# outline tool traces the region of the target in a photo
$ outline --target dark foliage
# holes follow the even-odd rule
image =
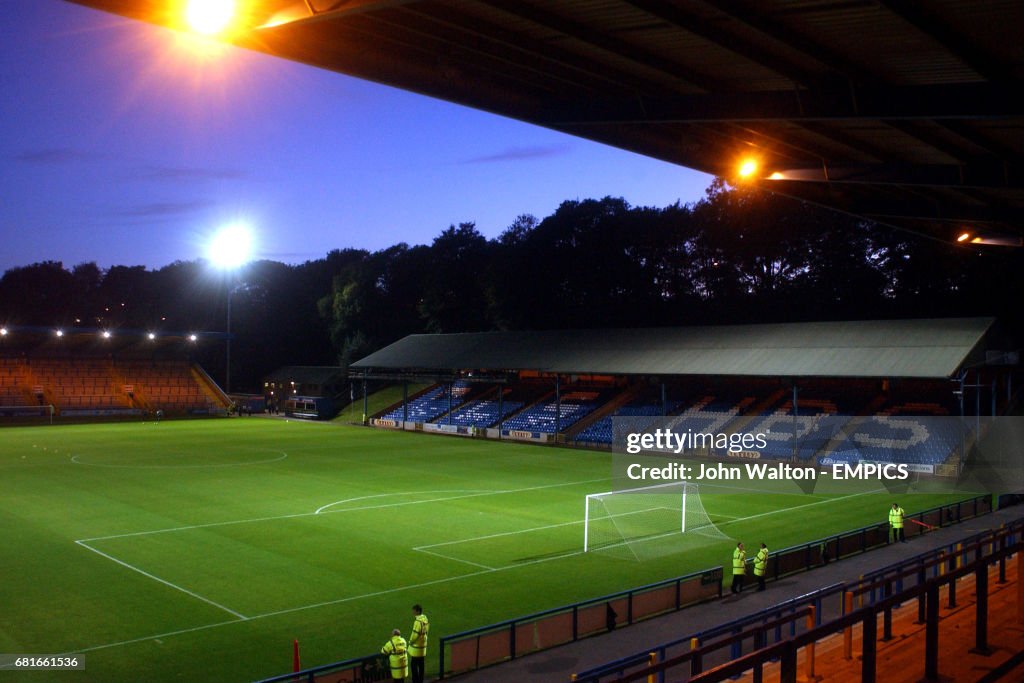
[[[89,262],[67,269],[59,262],[45,262],[8,270],[0,280],[0,322],[11,324],[182,330],[224,330],[229,291],[232,303],[233,371],[237,388],[256,389],[260,376],[280,365],[347,363],[408,334],[512,329],[593,328],[908,317],[998,316],[1019,339],[1024,273],[1021,250],[964,247],[930,240],[784,198],[731,187],[717,180],[699,203],[661,208],[632,207],[621,198],[565,202],[547,219],[521,215],[497,239],[487,240],[471,222],[445,229],[427,246],[396,245],[374,253],[354,249],[334,250],[321,259],[293,266],[269,261],[252,262],[230,280],[212,275],[204,262],[177,262],[152,272],[140,266],[117,266],[104,271]],[[201,360],[216,378],[223,372],[222,350],[208,348]]]

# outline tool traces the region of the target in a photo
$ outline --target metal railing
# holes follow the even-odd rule
[[[1019,543],[1024,532],[1024,519],[1019,519],[1002,529],[985,531],[946,547],[929,550],[909,560],[905,560],[877,570],[850,583],[838,583],[760,611],[726,624],[665,643],[576,674],[574,680],[580,683],[599,683],[613,680],[650,667],[649,653],[655,653],[655,663],[664,662],[697,645],[702,645],[725,635],[738,633],[756,623],[763,623],[807,605],[815,607],[816,626],[845,617],[854,612],[853,599],[857,600],[859,607],[881,604],[895,594],[903,594],[967,565],[972,552],[975,560],[983,557],[986,546],[992,562],[999,562],[1001,580],[1005,580],[1006,555],[1000,556],[1000,552],[1015,542]],[[743,657],[742,647],[734,645],[728,659],[719,658],[721,663]],[[762,648],[770,641],[779,643],[788,637],[778,628],[772,638],[762,641]],[[788,638],[797,637],[802,631],[794,621],[790,626]],[[956,605],[955,581],[949,591],[950,606]],[[919,605],[919,619],[923,623],[925,619],[923,596]],[[648,672],[659,676],[654,680],[662,681],[660,672]]]
[[[635,666],[645,664],[649,653],[655,652],[659,661],[672,656],[683,648],[689,648],[694,638],[702,644],[726,634],[738,632],[751,624],[780,616],[795,609],[798,605],[811,603],[815,606],[818,623],[826,614],[843,615],[847,612],[841,596],[847,585],[837,583],[717,627],[649,647],[642,651],[578,673],[576,681],[598,683],[605,677],[622,673]],[[870,526],[781,550],[771,556],[766,577],[774,579],[821,565],[826,562],[822,548],[829,549],[839,558],[861,553],[888,544],[888,524]],[[921,521],[927,519],[947,525],[979,515],[991,512],[991,496],[986,495],[937,507],[907,516]],[[869,580],[877,576],[920,563],[920,558],[915,558],[877,571],[862,578]],[[943,551],[929,551],[922,555],[930,557]],[[739,648],[733,648],[732,657],[741,655]],[[909,537],[923,532],[924,527],[916,527],[919,531],[912,532]],[[777,631],[775,640],[782,640],[783,634]],[[795,634],[795,623],[791,628],[791,635]],[[874,600],[874,592],[869,597]]]
[[[256,683],[314,683],[326,681],[333,683],[368,683],[378,681],[392,680],[388,661],[385,656],[380,654],[346,660],[260,680]]]
[[[722,586],[722,568],[710,569],[513,619],[440,638],[440,656],[439,673],[441,677],[473,670],[605,632],[619,624],[629,624],[721,596]],[[608,623],[612,611],[616,615],[615,624]]]
[[[563,606],[442,637],[439,642],[439,677],[463,673],[572,642],[608,631],[608,607],[617,614],[616,625],[631,624],[722,596],[723,568],[719,566],[635,588]],[[869,526],[784,549],[771,555],[766,578],[771,580],[819,566],[832,560],[868,551],[888,543],[888,524]],[[767,611],[769,616],[756,615],[682,639],[662,644],[631,657],[579,674],[579,680],[598,680],[609,671],[635,665],[638,658],[646,662],[649,651],[658,651],[663,659],[696,636],[703,642],[725,633],[735,633],[759,620],[781,617],[798,608],[798,600],[811,601],[816,607],[816,619],[820,622],[823,614],[844,612],[838,596],[842,586],[838,584],[780,604]],[[330,680],[357,683],[382,679],[372,677],[382,664],[378,654],[348,660],[266,679],[262,683],[290,681],[316,683],[318,676],[332,675]],[[944,526],[992,511],[992,496],[984,495],[906,516],[933,526]],[[923,533],[924,527],[908,527],[908,538]],[[780,627],[775,635],[777,639],[784,637]]]
[[[995,562],[1005,562],[1008,557],[1024,549],[1018,530],[1014,533],[994,534],[992,540],[979,542],[964,550],[978,552],[977,558],[955,569],[883,598],[867,606],[775,644],[765,646],[731,661],[703,672],[691,670],[690,683],[713,683],[731,678],[753,670],[755,682],[761,680],[763,667],[772,660],[779,660],[780,680],[785,683],[795,683],[797,676],[797,659],[800,648],[807,649],[807,658],[813,657],[814,644],[825,637],[843,632],[851,633],[854,626],[860,625],[862,629],[862,643],[860,677],[863,682],[874,682],[877,676],[878,616],[883,615],[883,629],[888,629],[891,610],[910,600],[917,599],[927,607],[922,622],[925,626],[925,640],[923,668],[925,680],[939,680],[939,628],[940,588],[945,585],[952,592],[958,579],[975,574],[977,597],[974,622],[974,652],[988,652],[988,567]],[[619,678],[616,683],[623,683],[662,673],[668,667],[664,661],[659,669],[650,667]],[[981,549],[987,543],[991,545],[992,553],[983,556]],[[891,637],[891,632],[883,632],[882,642]],[[852,660],[852,649],[847,648],[846,659]],[[1014,535],[1012,543],[1004,540]]]

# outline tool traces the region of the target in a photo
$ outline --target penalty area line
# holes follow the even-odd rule
[[[238,620],[245,621],[250,618],[223,605],[187,589],[154,575],[95,548],[82,541],[75,541],[75,543],[113,562],[166,586],[186,594],[194,598],[235,616]]]
[[[410,585],[312,604],[231,620],[137,638],[84,648],[75,648],[73,652],[82,653],[140,643],[156,639],[172,637],[231,625],[303,611],[336,605],[359,600],[397,593],[460,580],[580,555],[584,551],[574,551],[559,555],[491,569],[487,569]],[[854,494],[839,498],[820,501],[797,507],[803,507],[837,501],[846,498],[884,491],[885,489]],[[724,524],[770,515],[796,508],[784,509],[733,520]],[[106,555],[88,546],[84,546],[100,554]],[[119,563],[124,564],[114,558],[110,558]]]

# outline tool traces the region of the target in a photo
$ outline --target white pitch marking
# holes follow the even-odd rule
[[[135,469],[197,469],[214,468],[237,467],[278,462],[287,458],[288,454],[283,451],[278,451],[281,455],[270,459],[232,463],[206,464],[185,465],[133,464],[110,464],[83,462],[79,460],[80,455],[72,455],[70,461],[75,464],[79,465],[106,468]]]
[[[836,498],[831,498],[814,502],[770,511],[749,516],[732,519],[722,523],[721,526],[741,521],[745,521],[775,514],[794,510],[807,507],[831,503],[850,498],[869,494],[882,492],[887,489],[882,488],[847,495]]]
[[[421,501],[411,501],[359,508],[350,508],[336,512],[345,512],[351,510],[374,509],[390,507],[397,507],[425,502],[438,502],[484,496],[526,492],[581,484],[592,483],[599,481],[607,481],[606,478],[568,482],[517,489],[495,490],[450,490],[450,492],[467,491],[475,491],[466,495],[453,497]],[[337,501],[321,507],[313,514],[318,514],[323,510],[332,506],[348,502],[369,498],[396,495],[406,495],[410,493],[442,493],[448,491],[440,490],[439,491],[417,492],[408,492],[404,494],[381,494]]]
[[[412,491],[377,494],[357,497],[336,501],[320,507],[313,514],[318,515],[328,508],[346,503],[379,498],[408,495],[450,493],[495,493],[495,490],[475,489],[452,489],[448,490]],[[406,501],[400,504],[409,504],[421,501]],[[353,509],[374,509],[372,508],[350,508]]]
[[[452,561],[455,561],[467,564],[480,568],[488,570],[493,570],[496,568],[473,561],[455,557],[449,556],[422,548],[414,548],[413,550],[431,555],[440,558]]]
[[[608,480],[604,478],[518,489],[506,490],[492,490],[484,492],[463,495],[386,504],[357,507],[325,512],[319,514],[331,514],[380,509],[439,502],[491,495],[500,495],[525,492],[543,489],[575,485]],[[223,526],[315,516],[318,512],[305,512],[285,515],[207,523],[146,531],[134,532],[79,539],[85,542],[149,535]],[[433,493],[429,491],[419,491],[418,493]]]
[[[81,541],[76,541],[77,544],[103,557],[140,574],[150,579],[191,596],[199,600],[231,614],[239,619],[244,621],[249,619],[245,615],[198,594],[152,574],[110,555],[90,546],[86,543]]]
[[[515,535],[548,529],[583,524],[585,520],[574,520],[572,521],[535,527],[513,531],[504,532],[437,543],[414,547],[413,550],[420,551],[424,551],[424,549],[477,541],[506,536]],[[669,510],[676,513],[676,510],[669,508],[655,507],[645,509],[627,512],[610,515],[600,519],[611,519],[633,515],[640,514],[657,510]]]
[[[245,622],[345,603],[363,599],[431,586],[526,566],[581,555],[584,551],[573,551],[561,555],[490,569],[482,569],[478,571],[405,586],[296,607],[245,617]],[[74,652],[81,653],[110,648],[216,628],[241,623],[238,619],[206,625],[85,648],[75,648]],[[795,507],[803,507],[831,502],[846,498],[884,491],[884,489],[848,495],[841,498],[826,500]],[[786,508],[777,511],[755,515],[745,518],[737,518],[731,521],[740,521],[794,509]],[[297,516],[304,516],[312,513],[305,513]]]

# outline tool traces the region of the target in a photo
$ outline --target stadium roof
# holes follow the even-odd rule
[[[350,371],[382,372],[433,372],[537,370],[544,373],[679,376],[851,377],[940,379],[954,377],[961,368],[984,361],[984,343],[995,322],[993,318],[961,318],[881,321],[834,322],[669,328],[511,332],[410,335],[350,365]]]
[[[750,155],[761,162],[751,182],[784,194],[939,238],[1019,243],[1024,232],[1024,56],[1024,1],[1008,0],[559,0],[250,0],[245,18],[223,38],[248,48],[515,118],[725,177],[734,177],[739,160]],[[174,28],[183,28],[182,0],[69,0],[85,5]]]

